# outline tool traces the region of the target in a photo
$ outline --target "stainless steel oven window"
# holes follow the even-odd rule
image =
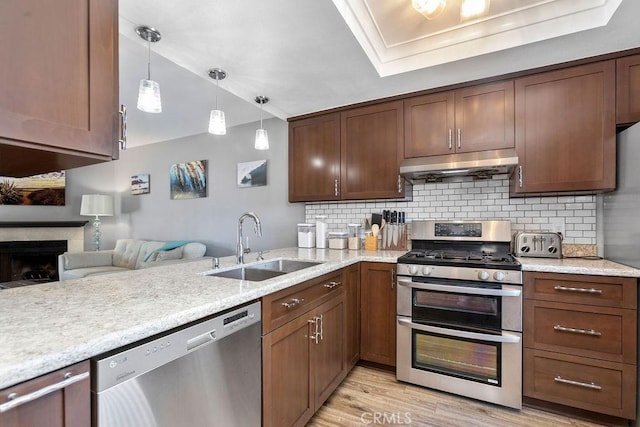
[[[501,343],[491,342],[453,337],[412,330],[412,368],[418,369],[497,386],[501,386]]]

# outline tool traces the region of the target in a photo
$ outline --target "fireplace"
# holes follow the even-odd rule
[[[0,242],[0,286],[8,287],[46,282],[58,280],[57,263],[58,255],[67,251],[67,240],[42,240],[40,241],[8,241]]]

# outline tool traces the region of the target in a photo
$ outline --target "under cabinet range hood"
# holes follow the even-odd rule
[[[400,166],[400,174],[413,183],[437,182],[447,177],[460,176],[472,176],[478,179],[486,179],[496,174],[510,174],[518,163],[518,159],[515,149],[502,149],[496,150],[422,157],[405,159]]]

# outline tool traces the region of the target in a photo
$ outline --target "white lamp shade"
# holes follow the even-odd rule
[[[112,196],[96,194],[91,194],[89,195],[83,195],[81,203],[80,215],[87,216],[114,216],[114,205]]]
[[[215,135],[226,135],[226,126],[225,115],[224,111],[220,110],[211,110],[209,123],[208,132]]]
[[[256,150],[268,150],[269,148],[269,144],[267,131],[264,129],[257,129],[256,131],[255,142],[255,146],[254,146]]]
[[[159,84],[153,80],[141,79],[139,87],[139,91],[137,104],[137,108],[142,111],[150,113],[160,113],[162,110]]]

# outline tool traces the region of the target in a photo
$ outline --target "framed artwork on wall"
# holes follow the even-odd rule
[[[200,160],[190,162],[173,164],[170,168],[170,199],[175,200],[207,197],[207,160]]]
[[[44,174],[40,174],[22,178],[4,177],[0,177],[0,205],[42,205],[65,206],[65,171],[59,171]]]
[[[259,160],[257,161],[245,162],[237,164],[237,183],[238,187],[246,187],[267,186],[267,160]]]
[[[150,174],[139,174],[131,176],[131,194],[134,195],[146,194],[150,193]]]

